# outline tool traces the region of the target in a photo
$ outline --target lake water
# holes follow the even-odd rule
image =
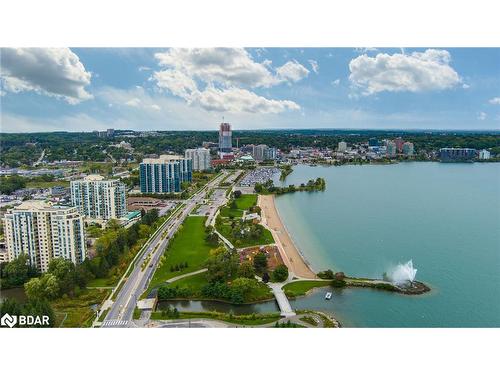
[[[333,312],[345,326],[366,327],[500,327],[500,163],[450,164],[416,162],[391,165],[377,165],[326,167],[296,166],[283,184],[298,184],[311,178],[324,177],[327,183],[326,192],[287,194],[276,198],[278,210],[293,239],[315,271],[330,269],[342,271],[349,275],[379,278],[397,264],[411,259],[418,270],[417,279],[430,285],[433,292],[420,296],[407,296],[361,288],[336,291],[331,301],[324,301],[324,290],[292,302],[293,307],[315,309]]]

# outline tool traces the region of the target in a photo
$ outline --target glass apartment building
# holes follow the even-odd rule
[[[440,160],[443,162],[461,162],[472,161],[476,156],[476,150],[471,148],[440,148]]]
[[[31,265],[35,267],[41,272],[46,272],[51,258],[64,258],[76,264],[83,262],[86,257],[86,246],[83,216],[78,211],[76,207],[53,206],[49,203],[41,201],[25,201],[20,205],[8,211],[3,219],[4,223],[6,246],[9,260],[13,260],[22,254],[26,254]]]
[[[182,191],[182,182],[192,182],[192,160],[176,155],[162,155],[158,158],[145,158],[140,164],[140,188],[142,193],[169,193]]]
[[[70,187],[71,193],[71,201],[81,214],[89,218],[100,220],[119,219],[127,216],[126,193],[126,185],[118,180],[108,180],[101,176],[97,175],[90,175],[81,180],[71,181]]]

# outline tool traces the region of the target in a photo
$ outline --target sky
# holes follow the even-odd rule
[[[110,128],[137,130],[215,130],[223,119],[237,129],[295,129],[336,128],[363,129],[419,129],[500,130],[500,49],[460,48],[207,48],[199,49],[165,48],[159,49],[136,48],[1,48],[0,53],[1,132],[93,131]]]

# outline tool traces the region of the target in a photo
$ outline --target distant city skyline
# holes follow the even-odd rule
[[[0,100],[2,104],[1,132],[85,131],[113,129],[134,130],[216,130],[220,122],[230,122],[233,130],[288,129],[459,130],[498,130],[500,126],[500,49],[474,48],[382,48],[262,48],[154,49],[140,48],[98,49],[94,48],[26,49],[1,48]]]

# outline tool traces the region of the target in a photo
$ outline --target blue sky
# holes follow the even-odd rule
[[[140,130],[190,130],[215,129],[223,116],[235,129],[308,128],[416,129],[445,129],[500,130],[500,49],[408,48],[381,49],[367,48],[299,48],[129,49],[95,49],[91,48],[27,49],[3,48],[1,56],[1,127],[3,132],[68,131],[89,131],[109,128]]]

